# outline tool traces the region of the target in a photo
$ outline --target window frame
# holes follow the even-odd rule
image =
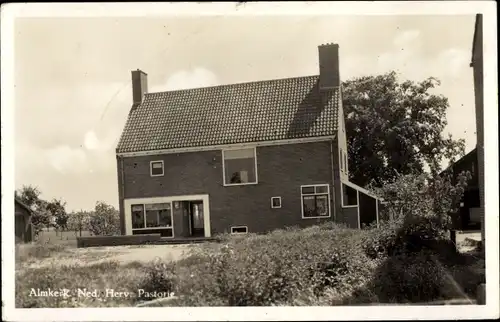
[[[226,187],[235,186],[254,185],[258,184],[258,175],[257,156],[256,147],[254,146],[252,147],[243,147],[231,148],[223,149],[221,150],[222,156],[222,162],[223,182],[223,186]],[[226,183],[226,173],[225,168],[226,170],[225,161],[225,152],[229,151],[242,150],[249,150],[252,149],[253,151],[254,160],[255,182],[241,183]]]
[[[239,235],[248,234],[248,226],[231,226],[231,234],[234,235]],[[236,228],[245,228],[246,230],[246,232],[242,233],[238,232],[234,232],[235,227]]]
[[[330,185],[328,184],[312,184],[308,185],[301,185],[300,188],[301,210],[301,215],[302,219],[310,219],[327,218],[331,218],[331,210]],[[327,196],[328,206],[328,215],[326,216],[320,216],[308,217],[304,216],[304,196],[324,196],[326,195]],[[314,187],[314,193],[305,193],[305,195],[302,191],[303,188],[307,188],[309,187]],[[316,187],[326,187],[327,189],[326,193],[321,193],[316,192]]]
[[[339,163],[341,172],[344,172],[343,155],[343,151],[341,147],[339,150]]]
[[[164,169],[164,161],[162,160],[153,160],[155,161],[150,161],[150,175],[151,177],[155,177],[164,176],[165,172]],[[156,163],[161,163],[162,174],[153,174],[153,164]]]
[[[159,230],[170,229],[172,232],[172,236],[168,237],[161,237],[164,238],[174,238],[174,226],[173,209],[173,205],[171,201],[167,202],[145,203],[130,204],[131,209],[132,223],[131,230],[132,235],[134,231],[147,230]],[[151,227],[147,227],[146,205],[152,205],[155,204],[170,204],[170,216],[171,226],[163,226]],[[140,228],[134,228],[133,225],[133,212],[132,208],[135,206],[142,206],[142,210],[144,227]]]
[[[273,196],[275,197],[271,197],[271,208],[274,209],[278,209],[282,208],[282,200],[281,196]],[[279,206],[274,206],[273,201],[273,199],[278,199],[279,201]]]

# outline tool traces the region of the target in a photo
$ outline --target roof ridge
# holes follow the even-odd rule
[[[180,89],[146,93],[145,95],[150,95],[166,93],[176,93],[186,91],[201,90],[218,88],[222,87],[250,85],[250,84],[265,83],[280,81],[284,81],[288,80],[304,78],[310,78],[319,77],[319,75],[309,75],[305,76],[297,76],[281,78],[277,78],[264,80],[260,80],[241,82],[215,85],[203,87],[199,87]]]

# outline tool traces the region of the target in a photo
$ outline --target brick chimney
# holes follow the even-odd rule
[[[339,61],[339,45],[331,43],[318,46],[319,54],[319,86],[320,90],[328,90],[340,86]]]
[[[148,92],[147,78],[147,74],[140,70],[138,69],[131,72],[132,74],[132,80],[133,102],[133,109],[141,104],[143,100],[144,94]]]

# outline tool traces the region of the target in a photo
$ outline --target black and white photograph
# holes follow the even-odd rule
[[[377,2],[54,3],[1,4],[2,138],[2,318],[9,321],[143,321],[277,320],[499,318],[498,113],[496,2],[485,1]]]

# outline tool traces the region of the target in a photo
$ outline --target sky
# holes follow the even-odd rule
[[[447,133],[466,140],[466,151],[473,149],[476,143],[472,68],[469,68],[475,15],[423,16],[398,16],[199,16],[75,18],[16,18],[14,28],[15,114],[15,188],[30,185],[38,186],[44,199],[61,198],[67,202],[67,210],[92,209],[98,199],[118,207],[118,191],[115,149],[132,103],[131,70],[140,69],[148,73],[149,92],[318,74],[317,46],[326,43],[338,43],[340,47],[340,73],[343,80],[359,76],[374,75],[396,70],[403,79],[419,81],[432,76],[440,79],[441,85],[435,92],[446,96],[449,100]]]

